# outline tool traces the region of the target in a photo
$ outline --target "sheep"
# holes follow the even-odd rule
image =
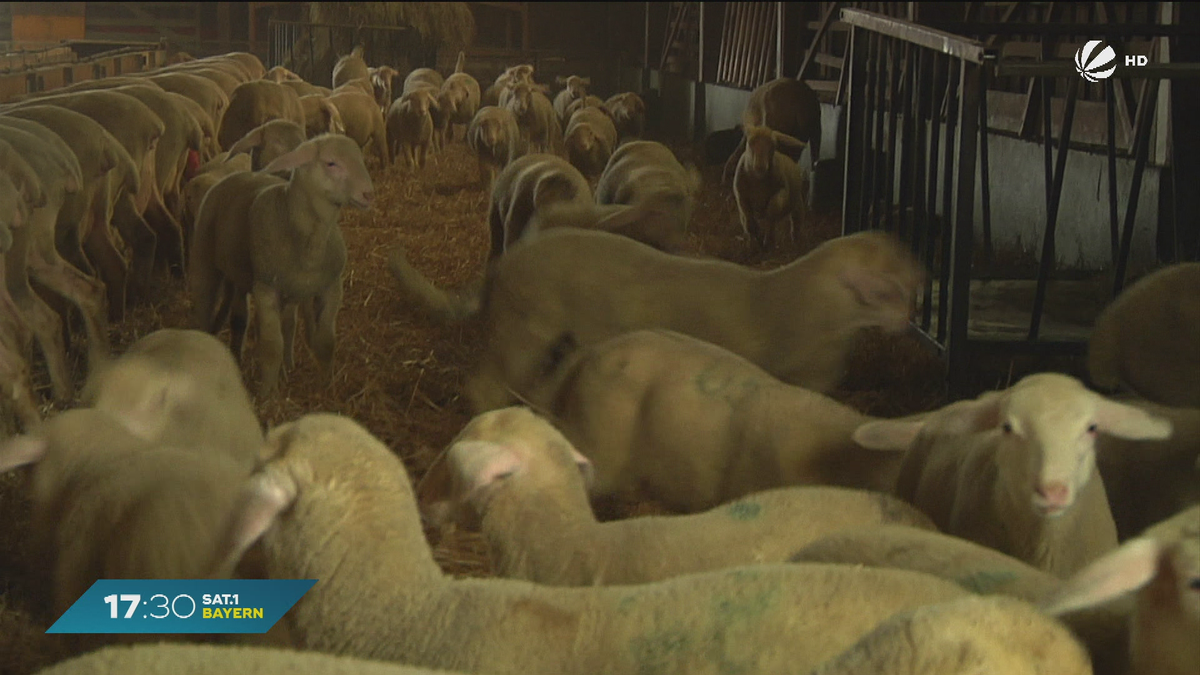
[[[29,364],[26,360],[23,335],[27,329],[14,319],[20,315],[5,285],[0,283],[0,391],[12,404],[12,411],[26,431],[41,424],[41,415],[33,394]],[[0,140],[0,267],[5,267],[5,256],[14,243],[14,231],[25,226],[30,209],[45,203],[46,197],[36,173],[9,144]]]
[[[590,78],[572,75],[565,78],[561,77],[556,78],[557,84],[564,87],[553,99],[553,108],[561,125],[566,126],[570,118],[567,113],[568,106],[575,101],[583,99],[587,96],[587,89],[590,85]]]
[[[448,120],[449,140],[454,140],[454,125],[462,125],[465,137],[467,128],[474,118],[480,106],[481,93],[479,85],[475,78],[462,71],[463,63],[465,57],[464,53],[460,52],[455,72],[446,78],[441,88],[442,98],[448,106]]]
[[[248,52],[231,52],[211,58],[218,58],[238,63],[246,70],[250,79],[260,79],[264,77],[266,73],[266,69],[259,58],[253,54]]]
[[[781,383],[744,358],[701,340],[667,330],[636,330],[567,353],[557,378],[547,378],[544,386],[521,392],[529,404],[548,415],[571,443],[590,459],[594,467],[591,494],[598,498],[637,488],[670,508],[685,512],[698,512],[762,490],[797,485],[833,485],[891,493],[903,458],[901,453],[863,449],[850,439],[856,429],[873,418],[815,392]]]
[[[484,289],[486,303],[479,295],[455,298],[423,281],[396,249],[389,266],[407,295],[453,321],[471,317],[487,306],[482,318],[490,336],[467,388],[476,413],[511,404],[513,391],[522,395],[557,369],[552,356],[566,340],[584,346],[633,330],[652,327],[673,330],[719,345],[745,358],[785,382],[821,392],[830,391],[843,377],[847,357],[859,329],[876,325],[891,333],[906,330],[924,269],[897,240],[883,232],[858,233],[828,241],[784,267],[769,271],[754,270],[728,262],[668,255],[627,238],[575,228],[557,228],[510,250],[497,262]]]
[[[303,81],[303,78],[297,74],[282,66],[277,65],[266,71],[262,78],[268,80],[278,83],[289,81]]]
[[[1088,344],[1088,371],[1093,383],[1109,390],[1124,385],[1150,401],[1173,406],[1200,408],[1200,353],[1195,346],[1200,343],[1200,305],[1195,300],[1200,294],[1200,261],[1167,266],[1143,278],[1123,291],[1096,319]]]
[[[820,157],[821,131],[821,111],[820,102],[815,92],[802,80],[786,77],[765,83],[754,90],[748,100],[742,116],[743,137],[725,164],[721,181],[727,185],[748,144],[747,130],[752,127],[765,127],[805,142],[810,148],[811,165],[815,166]]]
[[[252,154],[239,154],[231,157],[228,153],[223,153],[208,163],[200,167],[194,177],[183,188],[183,214],[181,220],[190,249],[190,243],[194,238],[195,221],[202,199],[214,185],[229,174],[237,172],[247,172],[252,170]],[[265,151],[259,157],[269,156],[269,151]]]
[[[528,233],[564,226],[598,230],[627,237],[663,252],[674,254],[686,253],[685,237],[678,229],[678,216],[668,199],[654,199],[631,205],[602,205],[589,201],[556,201],[534,211],[525,227]]]
[[[803,148],[803,142],[764,127],[746,127],[746,149],[737,166],[733,189],[744,237],[765,248],[780,241],[779,221],[787,220],[789,237],[794,241],[797,223],[806,214],[809,177],[808,172],[802,169],[788,156],[776,149],[780,147]]]
[[[587,177],[597,177],[605,168],[617,144],[617,131],[607,114],[596,108],[583,108],[572,115],[564,136],[564,143],[569,161]]]
[[[213,122],[212,118],[200,105],[190,98],[169,91],[167,95],[170,100],[185,111],[196,123],[201,134],[202,144],[202,149],[197,155],[197,160],[201,163],[209,160],[221,151],[217,139],[217,127]],[[190,179],[190,173],[185,170],[181,177],[183,183]]]
[[[1139,537],[1126,542],[1119,548],[1094,562],[1071,579],[1052,596],[1041,603],[1043,611],[1056,616],[1103,604],[1124,594],[1136,592],[1128,626],[1129,675],[1190,675],[1200,670],[1200,641],[1195,640],[1200,631],[1200,521],[1200,506],[1194,506],[1150,528]]]
[[[540,91],[530,84],[522,82],[511,89],[509,99],[502,104],[511,111],[516,119],[523,138],[533,152],[560,154],[562,150],[562,127],[557,118],[550,100]]]
[[[80,191],[67,197],[59,213],[56,228],[57,247],[68,261],[86,274],[97,273],[104,284],[110,320],[119,320],[123,317],[128,267],[122,252],[117,249],[112,236],[111,225],[115,203],[123,194],[137,194],[140,188],[139,170],[127,151],[101,124],[89,117],[75,111],[50,105],[31,105],[7,111],[5,116],[31,120],[51,130],[70,146],[79,161],[84,182]]]
[[[611,119],[611,115],[605,106],[604,100],[591,95],[588,95],[583,98],[577,99],[571,102],[567,107],[565,111],[565,120],[569,121],[575,112],[586,107],[597,108]]]
[[[477,673],[615,673],[804,672],[840,652],[895,612],[966,595],[951,582],[909,572],[820,565],[762,565],[686,576],[654,584],[593,588],[555,588],[515,580],[450,578],[434,562],[404,465],[394,453],[353,420],[333,414],[312,414],[273,429],[268,436],[265,469],[257,475],[240,517],[230,528],[233,552],[256,541],[263,528],[262,549],[268,578],[317,578],[321,580],[288,614],[295,635],[310,649],[351,656],[397,661],[416,667],[457,669]]]
[[[229,577],[237,561],[224,550],[226,526],[233,514],[246,474],[237,464],[220,455],[205,456],[178,448],[153,444],[133,434],[104,411],[80,407],[53,416],[32,434],[9,438],[0,445],[0,473],[35,463],[31,483],[33,548],[39,560],[51,561],[54,590],[50,608],[60,615],[99,578],[153,579]]]
[[[332,70],[332,85],[335,89],[349,82],[356,80],[369,79],[370,71],[363,57],[363,45],[356,45],[349,54],[339,57]]]
[[[523,64],[506,68],[496,79],[481,96],[481,105],[504,107],[501,99],[504,92],[521,82],[532,83],[533,66],[528,64]]]
[[[408,93],[414,89],[421,86],[431,87],[436,90],[440,90],[444,84],[445,80],[443,76],[435,70],[431,68],[419,68],[410,72],[406,77],[403,84],[402,93]]]
[[[641,139],[645,132],[645,123],[646,109],[644,101],[634,92],[625,92],[613,96],[606,100],[604,105],[614,122],[618,130],[619,137],[622,141],[628,138]]]
[[[508,109],[495,106],[486,106],[479,109],[466,131],[466,138],[469,148],[477,155],[480,183],[490,194],[497,173],[526,152],[515,118]]]
[[[332,382],[336,315],[342,300],[341,277],[347,254],[337,221],[343,206],[348,204],[361,209],[369,208],[374,190],[357,143],[343,135],[327,135],[314,138],[276,159],[258,174],[231,174],[212,188],[201,204],[187,285],[193,300],[192,326],[216,334],[226,318],[216,312],[220,300],[223,314],[231,308],[236,318],[233,328],[234,353],[239,354],[245,326],[245,294],[253,294],[257,315],[260,376],[256,394],[264,399],[276,391],[281,367],[291,368],[296,306],[311,303],[314,320],[306,321],[307,341],[317,358],[324,382]],[[290,170],[292,176],[286,181],[268,174]]]
[[[390,152],[394,158],[403,156],[408,168],[424,168],[434,135],[433,112],[441,109],[432,89],[420,88],[403,95],[393,103],[388,111],[386,122],[388,140],[391,145]]]
[[[535,212],[555,202],[571,202],[592,203],[591,189],[583,175],[570,164],[555,155],[541,154],[529,154],[509,163],[496,177],[491,193],[491,203],[488,216],[491,245],[488,261],[493,261],[524,236]]]
[[[1124,401],[1171,423],[1172,433],[1169,439],[1133,441],[1107,435],[1098,437],[1096,441],[1096,464],[1104,484],[1117,530],[1118,540],[1123,541],[1188,506],[1200,502],[1200,469],[1195,465],[1200,459],[1200,408],[1176,408],[1135,400]]]
[[[215,82],[198,74],[185,72],[164,73],[152,72],[145,77],[166,91],[176,93],[190,98],[203,108],[209,115],[214,126],[219,129],[221,119],[229,103],[228,95]]]
[[[882,672],[891,675],[978,675],[982,673],[1003,673],[1007,675],[1093,675],[1092,661],[1076,639],[1058,622],[1043,615],[1033,606],[1015,599],[969,597],[942,603],[933,604],[897,614],[880,624],[843,653],[818,667],[810,675],[874,675]]]
[[[288,80],[280,83],[282,85],[292,89],[296,92],[299,97],[311,95],[329,96],[332,92],[331,88],[317,86],[301,80],[299,81]]]
[[[245,646],[190,644],[164,644],[108,646],[58,663],[39,671],[36,675],[107,675],[113,673],[136,673],[140,675],[209,675],[214,672],[249,673],[256,675],[292,675],[299,672],[308,675],[454,675],[449,671],[423,669],[400,664],[322,654],[314,651]]]
[[[305,129],[292,121],[275,119],[253,129],[231,146],[228,151],[227,160],[242,153],[249,153],[252,159],[252,169],[258,172],[281,156],[292,151],[306,140]]]
[[[648,517],[601,523],[593,517],[586,493],[593,466],[551,424],[524,408],[508,408],[486,413],[471,420],[430,470],[418,491],[434,524],[480,522],[493,559],[492,569],[502,576],[551,585],[586,586],[645,583],[687,574],[750,564],[782,562],[800,546],[842,528],[871,523],[897,522],[933,528],[927,517],[901,501],[879,493],[820,487],[766,491],[696,515]]]
[[[369,67],[369,78],[373,91],[373,95],[383,114],[388,110],[394,98],[393,93],[393,82],[399,76],[399,72],[390,66]]]
[[[254,128],[274,119],[284,119],[295,123],[303,127],[305,123],[304,113],[295,90],[280,84],[265,80],[257,80],[239,85],[231,95],[229,106],[222,120],[218,138],[221,148],[227,150],[239,139]]]
[[[684,168],[670,149],[660,143],[649,141],[630,141],[616,149],[598,180],[595,191],[596,201],[601,204],[626,204],[631,205],[653,201],[664,203],[676,217],[675,231],[681,236],[687,233],[701,183],[701,177],[695,167]]]
[[[1070,576],[1117,545],[1117,534],[1103,483],[1096,471],[1095,438],[1101,433],[1131,440],[1166,439],[1171,433],[1171,423],[1133,406],[1116,403],[1090,391],[1072,377],[1051,372],[1027,376],[1009,389],[949,405],[919,421],[873,421],[855,431],[854,440],[868,449],[907,449],[894,493],[925,511],[943,531],[992,547],[1060,577]]]
[[[368,144],[372,144],[381,165],[385,167],[389,165],[392,159],[387,139],[385,121],[382,113],[372,96],[357,91],[336,92],[327,98],[328,102],[337,108],[345,129],[345,134],[359,144],[360,149],[365,150]]]
[[[306,95],[299,98],[305,117],[305,129],[308,139],[324,133],[335,133],[344,134],[346,130],[339,109],[330,101],[328,96],[320,95]]]
[[[242,379],[240,370],[229,349],[214,337],[199,330],[160,329],[141,338],[131,345],[121,357],[94,369],[81,397],[85,405],[109,413],[135,435],[153,443],[226,455],[248,473],[254,468],[263,439],[262,428]]]

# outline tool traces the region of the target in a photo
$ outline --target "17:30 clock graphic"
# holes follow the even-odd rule
[[[226,633],[265,633],[315,584],[317,580],[129,580],[108,579],[97,581],[48,629],[46,633],[144,633],[167,634]]]

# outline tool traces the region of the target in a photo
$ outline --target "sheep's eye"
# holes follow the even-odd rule
[[[329,161],[325,163],[327,167],[336,167],[337,163],[334,161]]]
[[[1005,434],[1010,434],[1014,431],[1011,423],[1006,421],[1002,425],[1002,429]]]
[[[1191,579],[1189,583],[1189,589],[1196,591],[1200,591],[1200,577],[1196,577]]]
[[[1087,432],[1090,434],[1096,434],[1098,430],[1097,424],[1093,423],[1087,427]]]

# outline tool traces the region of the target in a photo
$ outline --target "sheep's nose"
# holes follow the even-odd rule
[[[1060,481],[1051,481],[1036,488],[1037,494],[1044,499],[1047,505],[1058,507],[1065,506],[1069,497],[1069,489],[1066,484]]]
[[[373,198],[373,191],[366,191],[361,194],[362,200],[367,203],[371,202]]]

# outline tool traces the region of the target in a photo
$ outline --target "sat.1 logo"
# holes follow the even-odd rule
[[[1100,40],[1089,40],[1076,52],[1074,61],[1077,72],[1087,81],[1095,83],[1108,78],[1116,71],[1116,54],[1112,46],[1106,45]],[[1148,61],[1148,57],[1144,55],[1125,55],[1124,60],[1124,66],[1145,66]]]

